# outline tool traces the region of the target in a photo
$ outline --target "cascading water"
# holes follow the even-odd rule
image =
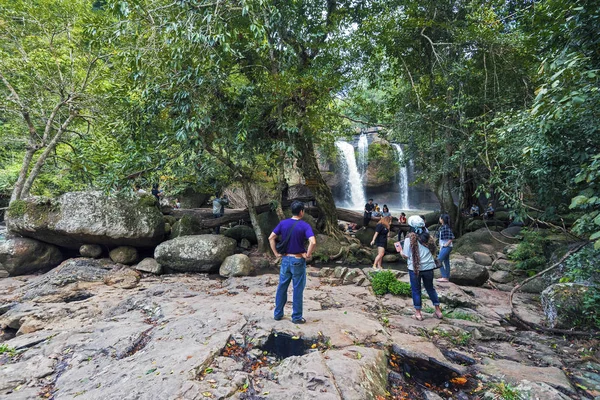
[[[361,177],[357,165],[354,147],[352,144],[342,141],[336,141],[335,144],[341,154],[343,163],[342,162],[343,175],[347,179],[345,193],[346,193],[345,200],[349,208],[355,208],[362,209],[365,204],[365,195]]]
[[[366,133],[362,133],[359,138],[358,143],[358,169],[362,179],[364,177],[367,169],[368,161],[368,141]]]
[[[399,178],[400,200],[400,209],[409,209],[408,194],[408,172],[404,158],[404,154],[402,149],[399,144],[393,144],[393,145],[397,152],[400,166],[399,171]]]

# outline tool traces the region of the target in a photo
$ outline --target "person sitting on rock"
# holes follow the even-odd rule
[[[375,208],[375,206],[373,203],[373,198],[369,199],[367,204],[365,204],[364,210],[363,223],[364,227],[368,227],[369,221],[370,221],[372,217],[372,213]]]
[[[405,239],[400,255],[407,260],[413,303],[415,310],[414,318],[419,321],[424,320],[421,311],[422,306],[421,295],[421,280],[435,308],[435,315],[438,319],[442,319],[443,315],[440,306],[440,302],[436,291],[433,285],[434,271],[436,267],[433,248],[436,245],[431,242],[429,233],[425,229],[425,222],[420,216],[411,216],[408,221],[411,231]]]
[[[489,203],[484,216],[487,219],[493,219],[495,214],[495,211],[493,207],[491,202]]]
[[[385,205],[384,204],[382,214],[381,212],[382,217],[391,217],[391,214],[387,205]]]
[[[139,195],[147,194],[147,190],[146,192],[143,188],[142,190],[141,186],[138,184],[135,185],[135,190],[134,192]]]
[[[475,204],[473,204],[470,210],[470,216],[474,218],[479,216],[480,215],[479,206]]]

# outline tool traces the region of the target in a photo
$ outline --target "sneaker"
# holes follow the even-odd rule
[[[307,321],[303,318],[299,319],[301,320],[292,320],[292,323],[297,324],[305,324],[306,322]]]

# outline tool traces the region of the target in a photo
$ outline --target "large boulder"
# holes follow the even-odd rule
[[[227,256],[233,255],[238,243],[233,239],[225,237],[221,235],[193,235],[179,237],[162,243],[155,248],[154,257],[159,264],[173,270],[185,272],[209,272],[216,271]]]
[[[204,229],[198,221],[192,217],[188,215],[184,215],[181,219],[177,220],[171,227],[171,231],[170,236],[171,239],[183,236],[196,235],[210,232],[210,230]]]
[[[248,240],[252,244],[257,244],[257,238],[256,234],[254,230],[251,226],[245,225],[238,225],[228,229],[224,234],[224,236],[234,239],[239,242],[243,239]]]
[[[475,263],[472,259],[461,257],[453,257],[450,262],[451,268],[450,281],[458,285],[467,286],[482,286],[489,278],[489,273],[486,267]]]
[[[120,246],[110,251],[109,256],[111,260],[117,263],[128,265],[135,264],[138,260],[139,256],[136,248],[128,246]]]
[[[314,252],[313,257],[316,259],[324,260],[328,260],[332,257],[338,255],[342,247],[339,241],[333,238],[323,234],[317,234],[316,236],[317,246]]]
[[[362,228],[357,231],[356,230],[355,236],[362,244],[368,246],[372,240],[375,233],[375,230],[372,228],[367,228]]]
[[[251,275],[254,271],[254,267],[249,257],[243,254],[234,254],[226,258],[221,265],[219,270],[219,274],[224,277],[232,277],[247,276]]]
[[[472,257],[476,263],[485,266],[491,266],[493,261],[493,260],[491,256],[485,253],[481,252],[473,252]]]
[[[109,246],[126,245],[141,247],[151,247],[163,241],[164,229],[164,220],[153,196],[117,195],[113,196],[100,192],[73,192],[66,193],[55,199],[33,197],[12,202],[7,214],[7,228],[12,232],[49,243],[77,250],[84,244],[100,244]]]
[[[557,283],[546,288],[541,295],[541,300],[548,323],[551,328],[564,329],[568,329],[573,328],[575,321],[580,320],[583,312],[584,297],[590,289],[589,286],[575,283]]]
[[[503,250],[507,243],[517,243],[517,240],[508,239],[497,232],[491,232],[484,228],[479,230],[462,235],[461,237],[453,242],[453,254],[461,254],[469,257],[476,251],[492,254]]]
[[[65,259],[60,250],[55,246],[32,239],[26,238],[14,238],[8,240],[0,245],[0,271],[7,271],[3,275],[7,274],[11,276],[29,274],[40,270],[57,266]]]

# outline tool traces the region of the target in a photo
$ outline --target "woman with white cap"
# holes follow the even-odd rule
[[[421,311],[422,306],[421,297],[421,280],[435,308],[435,315],[439,320],[443,317],[437,293],[433,285],[434,271],[436,264],[434,260],[435,244],[430,240],[430,236],[425,227],[425,223],[421,217],[417,216],[411,216],[408,220],[408,224],[410,228],[410,232],[405,239],[401,252],[401,256],[407,259],[413,302],[415,310],[414,318],[422,322],[423,318]]]

